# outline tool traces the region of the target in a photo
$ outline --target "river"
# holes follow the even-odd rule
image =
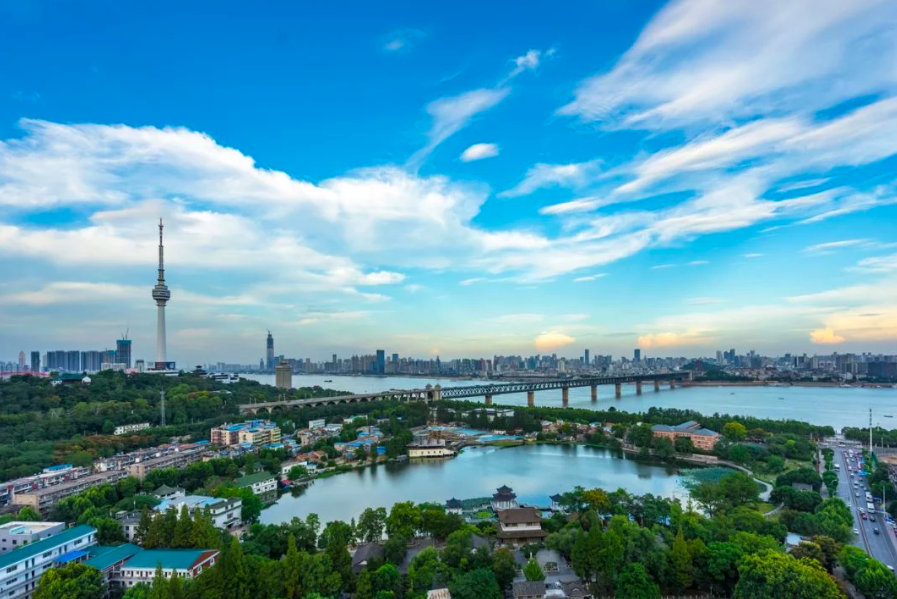
[[[795,419],[819,425],[831,425],[837,430],[844,426],[859,427],[868,426],[870,407],[873,411],[873,424],[888,429],[897,427],[897,418],[885,418],[884,414],[897,414],[897,388],[786,387],[681,387],[671,390],[665,386],[657,393],[649,383],[643,387],[643,395],[637,396],[634,385],[624,385],[622,399],[615,399],[613,386],[599,386],[599,399],[597,403],[590,402],[590,387],[578,387],[569,389],[569,407],[602,410],[614,405],[619,410],[639,413],[652,407],[692,409],[705,414],[722,413],[777,419]],[[302,375],[293,377],[294,386],[318,386],[356,393],[385,391],[393,388],[400,389],[423,388],[426,384],[452,386],[481,384],[481,381],[463,381],[404,377],[332,376]],[[561,390],[535,392],[536,405],[561,407]],[[495,395],[495,404],[526,405],[526,394]],[[267,384],[274,385],[274,375],[242,375]]]
[[[454,458],[442,461],[416,461],[412,463],[385,463],[315,481],[294,495],[284,493],[276,503],[262,512],[261,522],[269,524],[287,521],[296,516],[304,518],[310,513],[316,513],[323,523],[338,519],[346,521],[357,516],[367,507],[391,507],[394,503],[411,500],[417,503],[428,501],[441,503],[453,497],[460,499],[491,496],[499,486],[507,485],[514,489],[520,502],[542,506],[550,505],[549,495],[567,491],[578,485],[588,488],[600,487],[608,491],[623,488],[634,494],[649,494],[685,498],[687,494],[677,470],[671,466],[641,461],[627,457],[618,457],[610,451],[581,446],[529,445],[509,448],[468,447]]]

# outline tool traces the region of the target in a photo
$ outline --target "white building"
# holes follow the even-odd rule
[[[57,562],[64,563],[81,556],[81,552],[96,544],[96,529],[86,525],[80,525],[17,549],[0,555],[0,589],[3,599],[31,599],[41,576]]]
[[[161,514],[170,509],[174,509],[179,513],[182,505],[187,505],[188,513],[192,516],[195,510],[199,509],[203,514],[208,507],[214,525],[218,528],[225,530],[234,528],[242,524],[241,516],[242,498],[217,498],[195,495],[188,496],[172,500],[164,500],[153,509]]]
[[[161,565],[164,578],[170,578],[176,570],[180,578],[194,578],[217,562],[219,555],[218,550],[204,549],[155,549],[139,551],[118,566],[117,571],[112,571],[110,579],[110,586],[125,589],[142,582],[151,584],[154,577],[157,566]]]
[[[244,476],[236,480],[235,485],[239,488],[250,488],[254,495],[259,496],[277,491],[277,480],[275,476],[265,472],[260,472],[250,475]]]
[[[121,435],[128,434],[136,432],[150,428],[150,423],[146,422],[142,423],[123,425],[115,427],[113,434],[116,435]]]
[[[451,448],[447,447],[444,439],[431,439],[425,440],[419,443],[407,445],[407,449],[409,458],[429,458],[450,457],[456,454]]]
[[[65,528],[65,522],[47,522],[13,521],[0,526],[0,554],[10,551],[62,532]]]
[[[326,424],[325,419],[316,419],[314,420],[310,420],[308,426],[309,429],[313,430],[321,428],[324,428]]]

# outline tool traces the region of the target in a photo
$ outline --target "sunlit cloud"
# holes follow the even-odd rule
[[[535,349],[541,352],[551,352],[577,342],[574,337],[558,332],[546,332],[537,336],[534,341],[534,345]]]
[[[810,336],[810,341],[815,344],[829,345],[830,344],[839,344],[844,342],[845,338],[836,334],[831,328],[824,328],[811,331]]]

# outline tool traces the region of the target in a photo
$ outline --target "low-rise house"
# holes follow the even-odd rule
[[[14,521],[0,525],[0,554],[2,554],[62,532],[65,528],[65,522],[48,522]]]
[[[94,568],[100,571],[109,590],[113,589],[116,585],[113,581],[120,576],[121,567],[132,557],[136,554],[143,550],[140,547],[131,543],[127,543],[117,546],[106,546],[96,545],[90,548],[85,564]]]
[[[500,543],[509,546],[520,546],[530,543],[540,543],[548,534],[541,528],[541,514],[534,507],[519,507],[499,511],[498,516],[500,529],[496,536]]]
[[[439,589],[432,589],[427,592],[427,599],[452,599],[450,592],[448,588],[441,588]]]
[[[355,574],[359,573],[367,567],[372,561],[380,561],[383,559],[384,549],[382,545],[376,542],[358,545],[352,557],[352,569]]]
[[[673,426],[661,424],[655,425],[651,427],[654,437],[658,437],[667,438],[674,442],[676,438],[683,437],[690,438],[695,448],[708,451],[714,448],[720,437],[719,433],[702,427],[696,421],[688,421],[681,424]]]
[[[217,562],[219,555],[218,550],[210,549],[154,549],[150,550],[140,550],[118,567],[118,572],[111,577],[111,587],[125,589],[140,583],[151,583],[156,571],[157,566],[161,565],[163,576],[169,579],[176,570],[179,577],[192,579],[196,577],[203,571],[211,567]]]
[[[546,583],[543,581],[530,581],[522,580],[512,582],[512,595],[514,599],[544,599],[546,591]]]
[[[239,488],[250,488],[255,496],[262,496],[276,492],[277,488],[277,480],[275,476],[265,471],[240,477],[235,481],[235,485]]]
[[[0,587],[3,599],[31,599],[42,574],[57,563],[66,563],[80,558],[86,554],[89,547],[96,544],[96,529],[87,525],[80,525],[0,555]]]
[[[446,501],[445,510],[446,514],[451,514],[462,515],[463,510],[461,501],[456,499],[457,498],[453,498]]]
[[[161,500],[170,500],[182,498],[186,496],[186,489],[179,487],[170,487],[166,485],[162,485],[153,492],[153,495]]]

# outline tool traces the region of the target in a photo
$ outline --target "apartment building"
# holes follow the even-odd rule
[[[47,522],[13,521],[0,526],[0,554],[2,554],[62,532],[65,528],[65,522]]]
[[[191,516],[197,509],[203,512],[208,508],[214,525],[220,529],[226,530],[234,528],[242,524],[241,516],[242,504],[242,498],[215,498],[197,495],[188,495],[188,496],[172,500],[164,500],[153,509],[161,514],[170,509],[174,509],[179,513],[182,506],[186,505],[188,512]]]
[[[210,435],[211,443],[224,447],[236,445],[245,443],[256,447],[281,442],[282,438],[281,430],[276,424],[266,420],[253,420],[235,424],[226,423],[212,429]]]
[[[690,438],[694,447],[701,450],[710,451],[714,448],[720,437],[719,433],[702,427],[696,421],[688,421],[681,424],[674,426],[659,424],[651,427],[654,436],[667,438],[675,442],[676,437],[683,437]]]
[[[176,451],[167,454],[138,461],[128,466],[128,472],[130,476],[136,477],[142,481],[148,472],[159,469],[175,468],[179,469],[195,462],[201,461],[203,451],[202,447]]]
[[[81,492],[93,486],[105,483],[112,484],[128,476],[128,471],[121,470],[100,473],[84,476],[55,485],[15,494],[12,501],[14,505],[29,506],[41,513],[45,513],[60,500],[71,495]]]
[[[0,555],[0,595],[5,599],[31,599],[41,576],[57,563],[66,563],[80,557],[85,550],[96,544],[96,529],[86,525],[80,525]]]
[[[24,493],[64,483],[91,474],[91,469],[82,467],[76,467],[71,464],[63,464],[42,469],[41,473],[32,476],[24,477],[0,483],[0,506],[12,503],[16,493]]]

